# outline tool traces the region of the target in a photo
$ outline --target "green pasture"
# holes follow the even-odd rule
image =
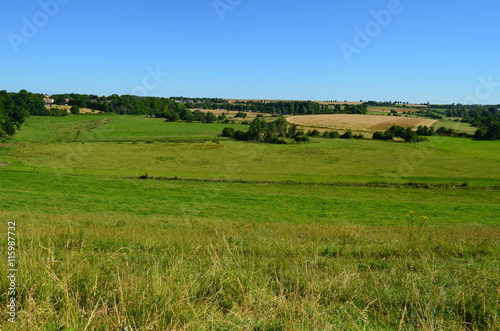
[[[500,142],[438,137],[431,137],[429,142],[417,144],[366,140],[314,139],[306,144],[275,145],[239,142],[218,137],[225,124],[179,123],[170,123],[149,118],[112,116],[103,120],[101,114],[88,116],[61,118],[33,118],[15,138],[0,147],[0,162],[9,164],[0,170],[12,170],[125,177],[146,175],[154,177],[176,177],[186,179],[206,179],[280,182],[289,181],[304,183],[419,183],[492,186],[500,185]],[[246,129],[245,125],[232,125],[236,128]],[[67,139],[61,138],[61,132],[65,132]],[[81,132],[77,140],[75,132]]]
[[[473,134],[476,132],[477,128],[473,127],[469,123],[465,123],[447,120],[440,120],[434,124],[435,129],[442,127],[444,127],[448,129],[452,129],[458,132],[464,132],[469,134]]]
[[[153,118],[98,114],[61,117],[31,117],[13,139],[0,144],[0,216],[6,230],[7,222],[16,222],[18,258],[17,301],[19,305],[16,326],[6,322],[7,295],[0,296],[0,330],[470,330],[498,330],[500,326],[500,218],[500,142],[434,136],[419,144],[365,140],[313,139],[308,143],[277,145],[238,142],[218,136],[226,124],[170,123]],[[5,289],[10,286],[7,277],[1,277],[0,286]],[[7,236],[0,236],[0,247],[7,247]],[[7,270],[7,258],[0,260],[0,270]],[[232,124],[235,129],[247,130],[247,126]]]

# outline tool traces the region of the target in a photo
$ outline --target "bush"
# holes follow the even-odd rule
[[[320,136],[320,132],[318,130],[314,129],[315,130],[309,130],[307,133],[308,136],[313,137],[318,137]]]
[[[392,133],[378,131],[373,134],[372,139],[379,140],[393,140],[394,136]]]
[[[285,138],[293,139],[298,142],[301,141],[308,141],[309,139],[302,130],[298,130],[296,125],[289,125],[287,121],[281,116],[279,119],[272,122],[267,122],[261,118],[255,118],[250,124],[248,131],[246,132],[240,130],[234,131],[234,129],[227,127],[223,129],[221,136],[233,138],[237,140],[248,141],[256,141],[264,143],[285,144],[286,142]]]
[[[71,105],[70,112],[74,115],[79,114],[80,112],[80,108],[78,106],[74,105],[72,107]]]
[[[205,117],[204,123],[213,123],[217,121],[217,119],[216,115],[212,112],[208,112]]]
[[[246,132],[243,132],[242,130],[239,130],[235,131],[234,135],[234,139],[241,140],[248,140],[248,136]]]
[[[424,141],[427,139],[419,137],[418,133],[414,131],[410,128],[405,128],[398,126],[392,126],[391,128],[382,133],[382,132],[378,131],[373,134],[372,139],[381,140],[392,140],[395,136],[403,139],[407,142],[417,142]],[[420,131],[429,134],[434,133],[434,129],[425,127],[419,127]]]
[[[243,118],[243,119],[247,117],[247,114],[243,112],[239,112],[233,117],[236,118]]]
[[[347,131],[339,137],[341,138],[339,139],[349,139],[353,138],[353,135],[351,131]]]
[[[332,131],[328,132],[324,132],[322,137],[324,138],[328,138],[332,139],[339,138],[340,136],[338,132],[336,131]]]
[[[294,137],[294,140],[297,142],[305,142],[309,141],[309,137],[307,135],[303,134],[299,135],[298,135]]]
[[[234,138],[235,134],[235,129],[233,128],[225,127],[222,132],[222,134],[221,136],[225,137]]]
[[[431,136],[435,135],[435,131],[434,128],[425,126],[419,126],[416,131],[418,135],[425,136]]]

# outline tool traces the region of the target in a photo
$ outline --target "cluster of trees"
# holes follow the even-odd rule
[[[495,140],[500,139],[500,121],[493,117],[489,117],[485,118],[482,118],[477,125],[479,127],[476,131],[474,136],[476,139],[487,140]]]
[[[419,126],[416,131],[416,133],[420,136],[432,136],[436,135],[436,132],[434,128],[432,127],[423,126]],[[441,127],[440,130],[442,129],[446,129],[443,127]]]
[[[245,112],[241,112],[241,111],[239,112],[233,117],[238,118],[243,118],[243,119],[247,117],[247,114]]]
[[[466,133],[462,133],[450,128],[446,128],[443,126],[439,127],[437,130],[432,127],[423,126],[419,126],[417,129],[416,133],[420,136],[432,136],[437,135],[441,136],[462,137],[471,137]]]
[[[373,135],[373,139],[384,140],[392,140],[396,137],[402,138],[407,142],[418,142],[426,139],[421,136],[432,136],[437,135],[442,136],[461,137],[465,138],[471,136],[467,135],[469,134],[456,132],[454,129],[448,128],[441,126],[437,130],[432,127],[423,126],[419,126],[415,132],[410,128],[404,128],[397,126],[393,126],[384,132],[377,131]]]
[[[30,115],[46,115],[47,110],[45,108],[44,95],[30,93],[25,90],[21,90],[19,93],[10,93],[3,90],[0,93],[0,136],[12,136],[25,120],[26,117]]]
[[[486,140],[493,140],[500,139],[500,106],[491,106],[487,107],[478,107],[468,112],[468,116],[461,121],[469,123],[473,126],[478,128],[475,133],[474,137],[477,139]]]
[[[433,110],[420,110],[415,113],[418,114],[424,117],[435,119],[443,119],[443,115]]]
[[[425,140],[419,136],[417,132],[414,131],[410,128],[405,128],[395,125],[397,126],[393,126],[384,132],[378,131],[373,134],[372,139],[381,140],[392,140],[396,137],[402,138],[406,142],[417,142]]]
[[[444,113],[447,117],[460,117],[464,119],[468,122],[472,118],[479,116],[484,117],[489,117],[497,113],[500,108],[500,105],[474,105],[452,104],[446,105],[431,105],[431,108],[436,109],[443,109]]]
[[[351,131],[347,131],[341,135],[336,131],[325,131],[322,135],[319,131],[315,129],[313,130],[309,130],[306,134],[311,137],[319,137],[331,139],[338,139],[336,138],[345,139],[362,139],[365,137],[361,134],[354,135]]]
[[[468,109],[464,107],[465,108],[451,108],[447,109],[445,113],[446,117],[460,117],[464,118],[468,116],[469,109],[468,111]]]
[[[255,118],[250,124],[248,131],[237,130],[229,127],[224,128],[222,132],[222,136],[232,138],[243,141],[253,141],[265,143],[282,144],[287,144],[287,139],[299,142],[304,142],[309,140],[309,137],[303,131],[298,129],[297,125],[288,123],[284,117],[281,117],[276,120],[271,122],[267,122],[261,118]]]
[[[325,113],[332,114],[366,114],[368,110],[368,108],[366,104],[351,105],[347,104],[342,107],[338,104],[334,105],[334,109],[327,112]]]
[[[500,139],[500,105],[472,105],[452,104],[450,105],[432,105],[433,108],[438,108],[446,109],[445,113],[447,117],[462,117],[461,122],[469,123],[473,126],[478,128],[474,134],[474,138],[484,140],[491,140]],[[436,131],[437,134],[456,136],[464,136],[464,134],[457,134],[452,130],[451,131],[441,128]]]
[[[233,128],[227,127],[223,129],[221,136],[231,138],[242,141],[251,141],[264,143],[285,144],[289,141],[301,142],[305,142],[309,141],[309,137],[319,137],[333,139],[362,139],[364,138],[362,134],[355,135],[351,131],[347,131],[341,135],[336,130],[322,133],[316,129],[307,131],[307,133],[299,129],[297,125],[293,124],[289,124],[283,116],[280,116],[278,120],[268,122],[261,118],[257,117],[250,123],[250,127],[247,131],[237,130]]]
[[[206,123],[213,123],[217,121],[222,121],[220,122],[226,121],[226,115],[222,114],[218,116],[211,112],[206,113],[199,110],[192,111],[186,108],[182,108],[177,110],[169,110],[165,112],[157,113],[156,112],[155,117],[164,118],[169,122],[173,122],[181,120],[190,123],[194,121]]]

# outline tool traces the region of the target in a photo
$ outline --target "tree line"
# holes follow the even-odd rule
[[[422,108],[428,106],[428,103],[423,103],[417,106],[410,106],[410,102],[400,101],[377,101],[369,100],[371,101],[366,101],[363,103],[369,106],[389,107],[393,107],[414,108]]]
[[[379,140],[394,140],[395,137],[402,138],[406,142],[417,142],[425,140],[425,138],[420,137],[418,133],[410,128],[405,128],[395,125],[397,126],[393,126],[384,132],[378,131],[373,134],[372,139]],[[419,127],[421,135],[424,131],[428,136],[429,134],[428,127],[422,128],[424,127]]]
[[[151,97],[144,97],[129,95],[115,95],[99,97],[95,95],[73,94],[61,94],[59,95],[53,95],[54,103],[58,105],[75,105],[81,108],[88,108],[104,112],[110,112],[122,115],[148,115],[152,116],[165,117],[168,112],[187,108],[183,103],[178,103],[169,98]]]
[[[88,108],[98,110],[104,112],[113,112],[118,114],[141,115],[148,115],[161,117],[165,117],[165,113],[173,111],[182,111],[185,109],[192,109],[196,108],[210,110],[220,109],[229,111],[267,113],[278,115],[335,114],[367,114],[367,104],[349,105],[351,104],[339,105],[329,105],[311,101],[286,101],[272,102],[250,101],[238,103],[230,103],[226,100],[218,98],[197,98],[175,97],[168,98],[150,97],[143,97],[128,95],[119,96],[115,94],[107,97],[101,97],[94,95],[72,94],[61,94],[52,96],[56,105],[75,105],[82,108]]]
[[[217,103],[206,105],[205,109],[220,109],[232,111],[245,112],[268,113],[278,115],[299,115],[322,114],[367,114],[367,106],[363,104],[354,105],[350,104],[341,105],[337,104],[334,106],[311,101],[285,101],[271,102],[247,101],[242,103]]]
[[[282,115],[280,118],[274,121],[268,122],[261,118],[255,118],[250,124],[248,131],[239,130],[229,127],[223,129],[221,136],[231,138],[242,141],[247,141],[277,144],[285,144],[291,141],[300,142],[304,142],[309,141],[309,137],[335,139],[365,139],[362,134],[353,134],[349,129],[340,135],[338,131],[326,131],[322,133],[316,129],[305,131],[299,129],[297,125],[288,123]],[[441,127],[437,129],[425,126],[419,126],[415,132],[412,128],[406,128],[395,125],[383,132],[381,131],[374,132],[371,139],[378,140],[392,141],[396,138],[400,138],[407,142],[418,142],[427,141],[426,136],[435,136],[433,135],[460,137],[472,137],[464,133],[460,133],[450,128]]]
[[[500,106],[491,106],[487,108],[485,107],[479,107],[471,111],[469,111],[468,116],[463,119],[462,122],[466,122],[471,124],[473,126],[478,128],[475,133],[474,138],[482,140],[495,140],[500,139]]]

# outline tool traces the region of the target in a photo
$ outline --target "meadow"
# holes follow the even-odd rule
[[[500,219],[500,142],[432,136],[429,142],[417,144],[363,140],[314,139],[304,144],[275,145],[235,142],[218,136],[227,124],[169,123],[152,118],[98,114],[53,118],[31,117],[14,138],[0,145],[0,190],[0,220],[17,222],[19,260],[17,324],[6,322],[6,295],[0,296],[2,330],[249,330],[494,330],[500,328]],[[1,288],[8,288],[8,279],[1,277]],[[6,271],[6,259],[1,259],[0,270]],[[6,247],[6,237],[1,236],[0,247]]]

